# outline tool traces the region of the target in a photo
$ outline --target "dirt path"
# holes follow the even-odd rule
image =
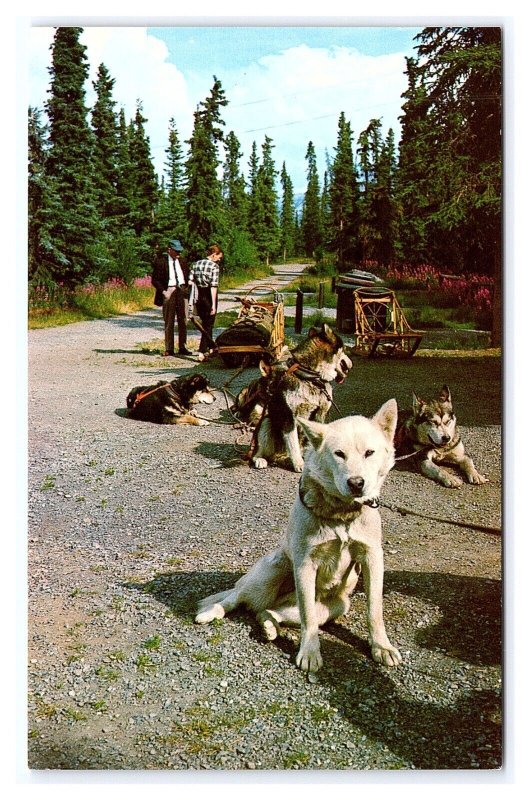
[[[395,671],[379,667],[368,658],[363,591],[355,596],[351,613],[322,633],[325,666],[318,684],[311,686],[293,664],[298,634],[294,630],[275,644],[264,644],[250,615],[241,612],[208,629],[193,625],[193,609],[198,598],[229,585],[281,537],[299,476],[279,469],[252,471],[241,458],[244,448],[231,424],[172,428],[133,422],[123,416],[125,397],[132,386],[199,369],[192,359],[167,360],[142,353],[143,344],[162,340],[160,311],[29,332],[29,765],[35,769],[291,770],[296,769],[488,769],[500,766],[501,536],[450,524],[450,520],[499,527],[501,494],[500,363],[494,358],[441,359],[416,357],[406,362],[356,360],[351,376],[334,394],[341,415],[357,412],[371,414],[390,396],[407,405],[412,390],[428,393],[449,382],[467,447],[491,483],[449,491],[404,468],[390,473],[383,499],[419,512],[423,517],[382,510],[386,551],[385,610],[389,635],[404,653],[404,665]],[[233,373],[216,360],[201,369],[220,387]],[[201,412],[213,421],[231,423],[222,399]],[[229,386],[234,391],[247,383],[256,372],[248,369]]]

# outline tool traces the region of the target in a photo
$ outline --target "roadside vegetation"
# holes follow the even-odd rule
[[[254,141],[246,164],[237,132],[226,130],[222,115],[229,100],[218,77],[194,114],[191,137],[184,142],[173,118],[169,119],[164,175],[155,174],[141,98],[130,121],[114,96],[115,80],[104,63],[98,67],[93,106],[88,108],[85,85],[91,70],[79,27],[56,27],[52,50],[49,96],[43,108],[28,108],[28,262],[30,327],[61,325],[85,319],[95,319],[152,307],[152,290],[148,282],[154,257],[171,238],[180,238],[190,262],[203,257],[207,246],[216,241],[224,251],[224,289],[267,275],[271,265],[294,258],[317,262],[319,274],[307,279],[305,291],[313,291],[324,273],[327,279],[323,307],[335,305],[330,278],[354,268],[370,269],[379,264],[389,285],[404,293],[399,298],[417,328],[471,324],[491,331],[491,341],[498,346],[501,340],[502,207],[501,200],[502,64],[500,27],[427,27],[416,37],[415,56],[406,60],[407,90],[403,94],[400,143],[392,129],[384,131],[381,119],[370,119],[356,136],[344,111],[338,115],[336,140],[326,144],[327,168],[319,175],[317,150],[311,140],[300,149],[299,158],[305,153],[308,183],[302,197],[295,195],[288,164],[274,163],[274,140],[266,134],[261,142]],[[493,281],[498,290],[491,299]]]

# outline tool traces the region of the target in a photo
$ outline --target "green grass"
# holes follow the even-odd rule
[[[61,307],[57,306],[30,308],[29,315],[29,329],[35,329],[63,326],[77,322],[95,319],[102,319],[152,308],[154,295],[152,287],[141,287],[129,286],[108,288],[101,286],[89,292],[79,289],[68,296],[67,305]]]
[[[96,319],[102,319],[136,312],[153,308],[154,290],[151,286],[102,286],[91,287],[89,291],[81,287],[65,295],[61,303],[55,302],[48,305],[41,304],[30,308],[28,318],[29,329],[38,329],[62,326],[78,322]],[[244,283],[268,277],[274,270],[264,264],[221,275],[220,286],[221,291],[234,288]]]

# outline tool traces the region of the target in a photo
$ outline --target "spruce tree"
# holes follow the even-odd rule
[[[425,28],[418,37],[418,57],[407,61],[409,85],[404,104],[402,150],[399,168],[399,193],[405,227],[407,211],[416,214],[423,236],[424,257],[445,268],[494,273],[501,261],[501,135],[502,129],[501,92],[501,29],[494,27]],[[414,204],[414,190],[419,200]],[[410,232],[404,227],[404,238]]]
[[[62,259],[61,254],[57,252],[51,226],[54,218],[60,211],[60,199],[54,191],[53,181],[46,174],[46,164],[48,148],[46,126],[41,122],[39,109],[29,107],[28,112],[28,274],[30,282],[35,285],[49,284],[53,281],[54,271]]]
[[[307,169],[307,187],[305,195],[301,222],[304,251],[306,255],[318,257],[321,253],[323,241],[320,188],[316,160],[316,155],[313,143],[309,141],[306,153]]]
[[[247,228],[255,240],[257,234],[259,215],[259,199],[258,180],[259,160],[256,141],[253,141],[249,161],[248,179],[247,183],[248,187],[247,216]]]
[[[280,226],[280,240],[283,260],[285,260],[293,255],[295,251],[295,246],[296,224],[294,202],[294,196],[292,180],[287,172],[285,162],[283,162],[281,173],[282,196]]]
[[[78,41],[83,30],[78,27],[58,27],[56,31],[52,47],[52,64],[49,70],[51,76],[50,97],[46,104],[46,110],[49,122],[49,139],[50,147],[46,165],[46,178],[53,183],[55,192],[61,199],[61,206],[54,208],[53,218],[50,222],[50,235],[54,243],[54,255],[50,264],[50,272],[55,280],[71,286],[97,276],[102,266],[102,255],[97,251],[101,230],[94,187],[93,151],[94,141],[88,124],[84,85],[88,75],[88,66],[85,54],[86,48]]]
[[[156,237],[159,242],[172,238],[178,238],[185,244],[187,237],[186,201],[185,173],[182,148],[174,118],[169,120],[169,144],[165,151],[166,155],[165,168],[159,195],[159,199],[155,225]]]
[[[221,109],[227,103],[221,83],[214,75],[214,84],[208,97],[200,103],[194,115],[194,125],[192,135],[189,141],[189,155],[186,162],[188,235],[187,250],[190,258],[202,258],[207,247],[214,242],[222,244],[225,233],[225,224],[221,183],[217,175],[219,163],[218,144],[223,140],[222,121],[220,114]]]
[[[271,260],[276,257],[279,251],[279,228],[278,195],[276,189],[276,179],[277,173],[272,156],[272,150],[274,146],[270,137],[266,136],[262,147],[262,159],[258,168],[256,181],[257,199],[257,219],[256,244],[268,266]]]
[[[435,199],[434,186],[430,185],[429,175],[430,169],[429,162],[435,135],[428,117],[428,103],[425,79],[420,70],[416,58],[406,58],[407,89],[403,95],[403,114],[400,118],[401,126],[401,134],[396,181],[396,195],[400,210],[399,223],[399,254],[402,261],[414,264],[425,263],[429,260],[428,236],[430,208],[434,207]]]
[[[115,231],[119,226],[116,217],[118,209],[117,196],[118,168],[118,125],[114,108],[116,104],[112,97],[115,80],[111,78],[108,70],[104,64],[99,64],[97,79],[93,84],[96,94],[96,101],[92,110],[92,128],[94,135],[94,185],[100,214],[106,231]]]
[[[395,193],[395,183],[396,161],[394,134],[390,128],[381,149],[377,165],[376,179],[372,194],[372,223],[376,234],[373,246],[373,257],[377,263],[387,266],[393,262],[396,250],[398,231],[398,208]]]
[[[335,148],[335,157],[331,165],[331,169],[329,193],[329,211],[330,243],[331,249],[335,252],[339,270],[354,263],[358,253],[359,219],[359,210],[358,206],[359,194],[356,170],[353,153],[352,133],[351,126],[343,112],[339,116],[338,127],[337,144]]]
[[[245,229],[247,220],[247,197],[245,191],[245,180],[240,170],[240,160],[242,155],[239,141],[234,132],[230,131],[225,140],[226,159],[223,168],[223,199],[229,225],[241,230]]]
[[[128,154],[131,170],[129,177],[129,184],[131,207],[131,222],[136,234],[142,237],[145,243],[150,242],[150,233],[154,226],[154,214],[158,198],[158,184],[150,152],[150,142],[145,130],[145,125],[147,121],[142,112],[142,104],[138,100],[135,116],[130,122],[128,128]]]
[[[382,140],[380,119],[372,119],[367,128],[360,134],[358,147],[360,169],[362,177],[362,188],[360,200],[360,217],[359,234],[362,246],[362,262],[373,261],[379,264],[387,265],[392,262],[395,250],[397,230],[397,207],[394,194],[395,150],[393,130],[389,130],[385,141]]]
[[[117,159],[116,182],[116,192],[117,214],[120,217],[122,226],[127,228],[132,229],[132,205],[133,189],[131,181],[132,169],[132,165],[130,155],[129,132],[124,109],[121,107],[118,117],[117,138]]]
[[[239,141],[234,132],[230,131],[224,141],[226,156],[223,168],[223,178],[222,187],[226,224],[226,230],[224,242],[224,264],[226,272],[240,270],[257,263],[258,259],[256,248],[247,229],[248,199],[245,189],[245,179],[240,170],[240,160],[242,156]]]

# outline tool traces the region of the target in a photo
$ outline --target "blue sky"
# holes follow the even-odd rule
[[[266,134],[273,139],[273,156],[279,171],[284,161],[297,193],[305,191],[307,166],[305,156],[309,140],[315,146],[321,182],[328,157],[333,157],[339,114],[344,111],[356,138],[372,118],[381,118],[384,136],[391,126],[399,142],[402,94],[406,87],[405,57],[414,53],[414,37],[421,29],[412,27],[218,26],[141,27],[85,25],[81,40],[86,46],[91,72],[87,88],[87,105],[94,103],[92,85],[99,63],[105,63],[115,81],[114,98],[119,109],[122,105],[129,120],[134,114],[137,99],[141,100],[155,166],[159,174],[163,173],[170,118],[174,117],[182,144],[191,135],[194,108],[210,93],[214,75],[221,80],[229,104],[221,111],[227,131],[233,130],[242,144],[241,168],[246,174],[253,141],[260,151]],[[29,104],[43,107],[49,85],[50,45],[53,39],[53,27],[31,27],[29,34]]]
[[[253,26],[245,27],[170,27],[148,28],[148,32],[161,39],[167,44],[171,61],[184,71],[204,70],[206,60],[209,70],[221,72],[228,66],[242,68],[264,56],[302,45],[317,48],[349,47],[367,55],[375,56],[410,50],[413,36],[420,29],[412,27],[378,27],[296,26],[282,27],[266,25],[258,27]]]

